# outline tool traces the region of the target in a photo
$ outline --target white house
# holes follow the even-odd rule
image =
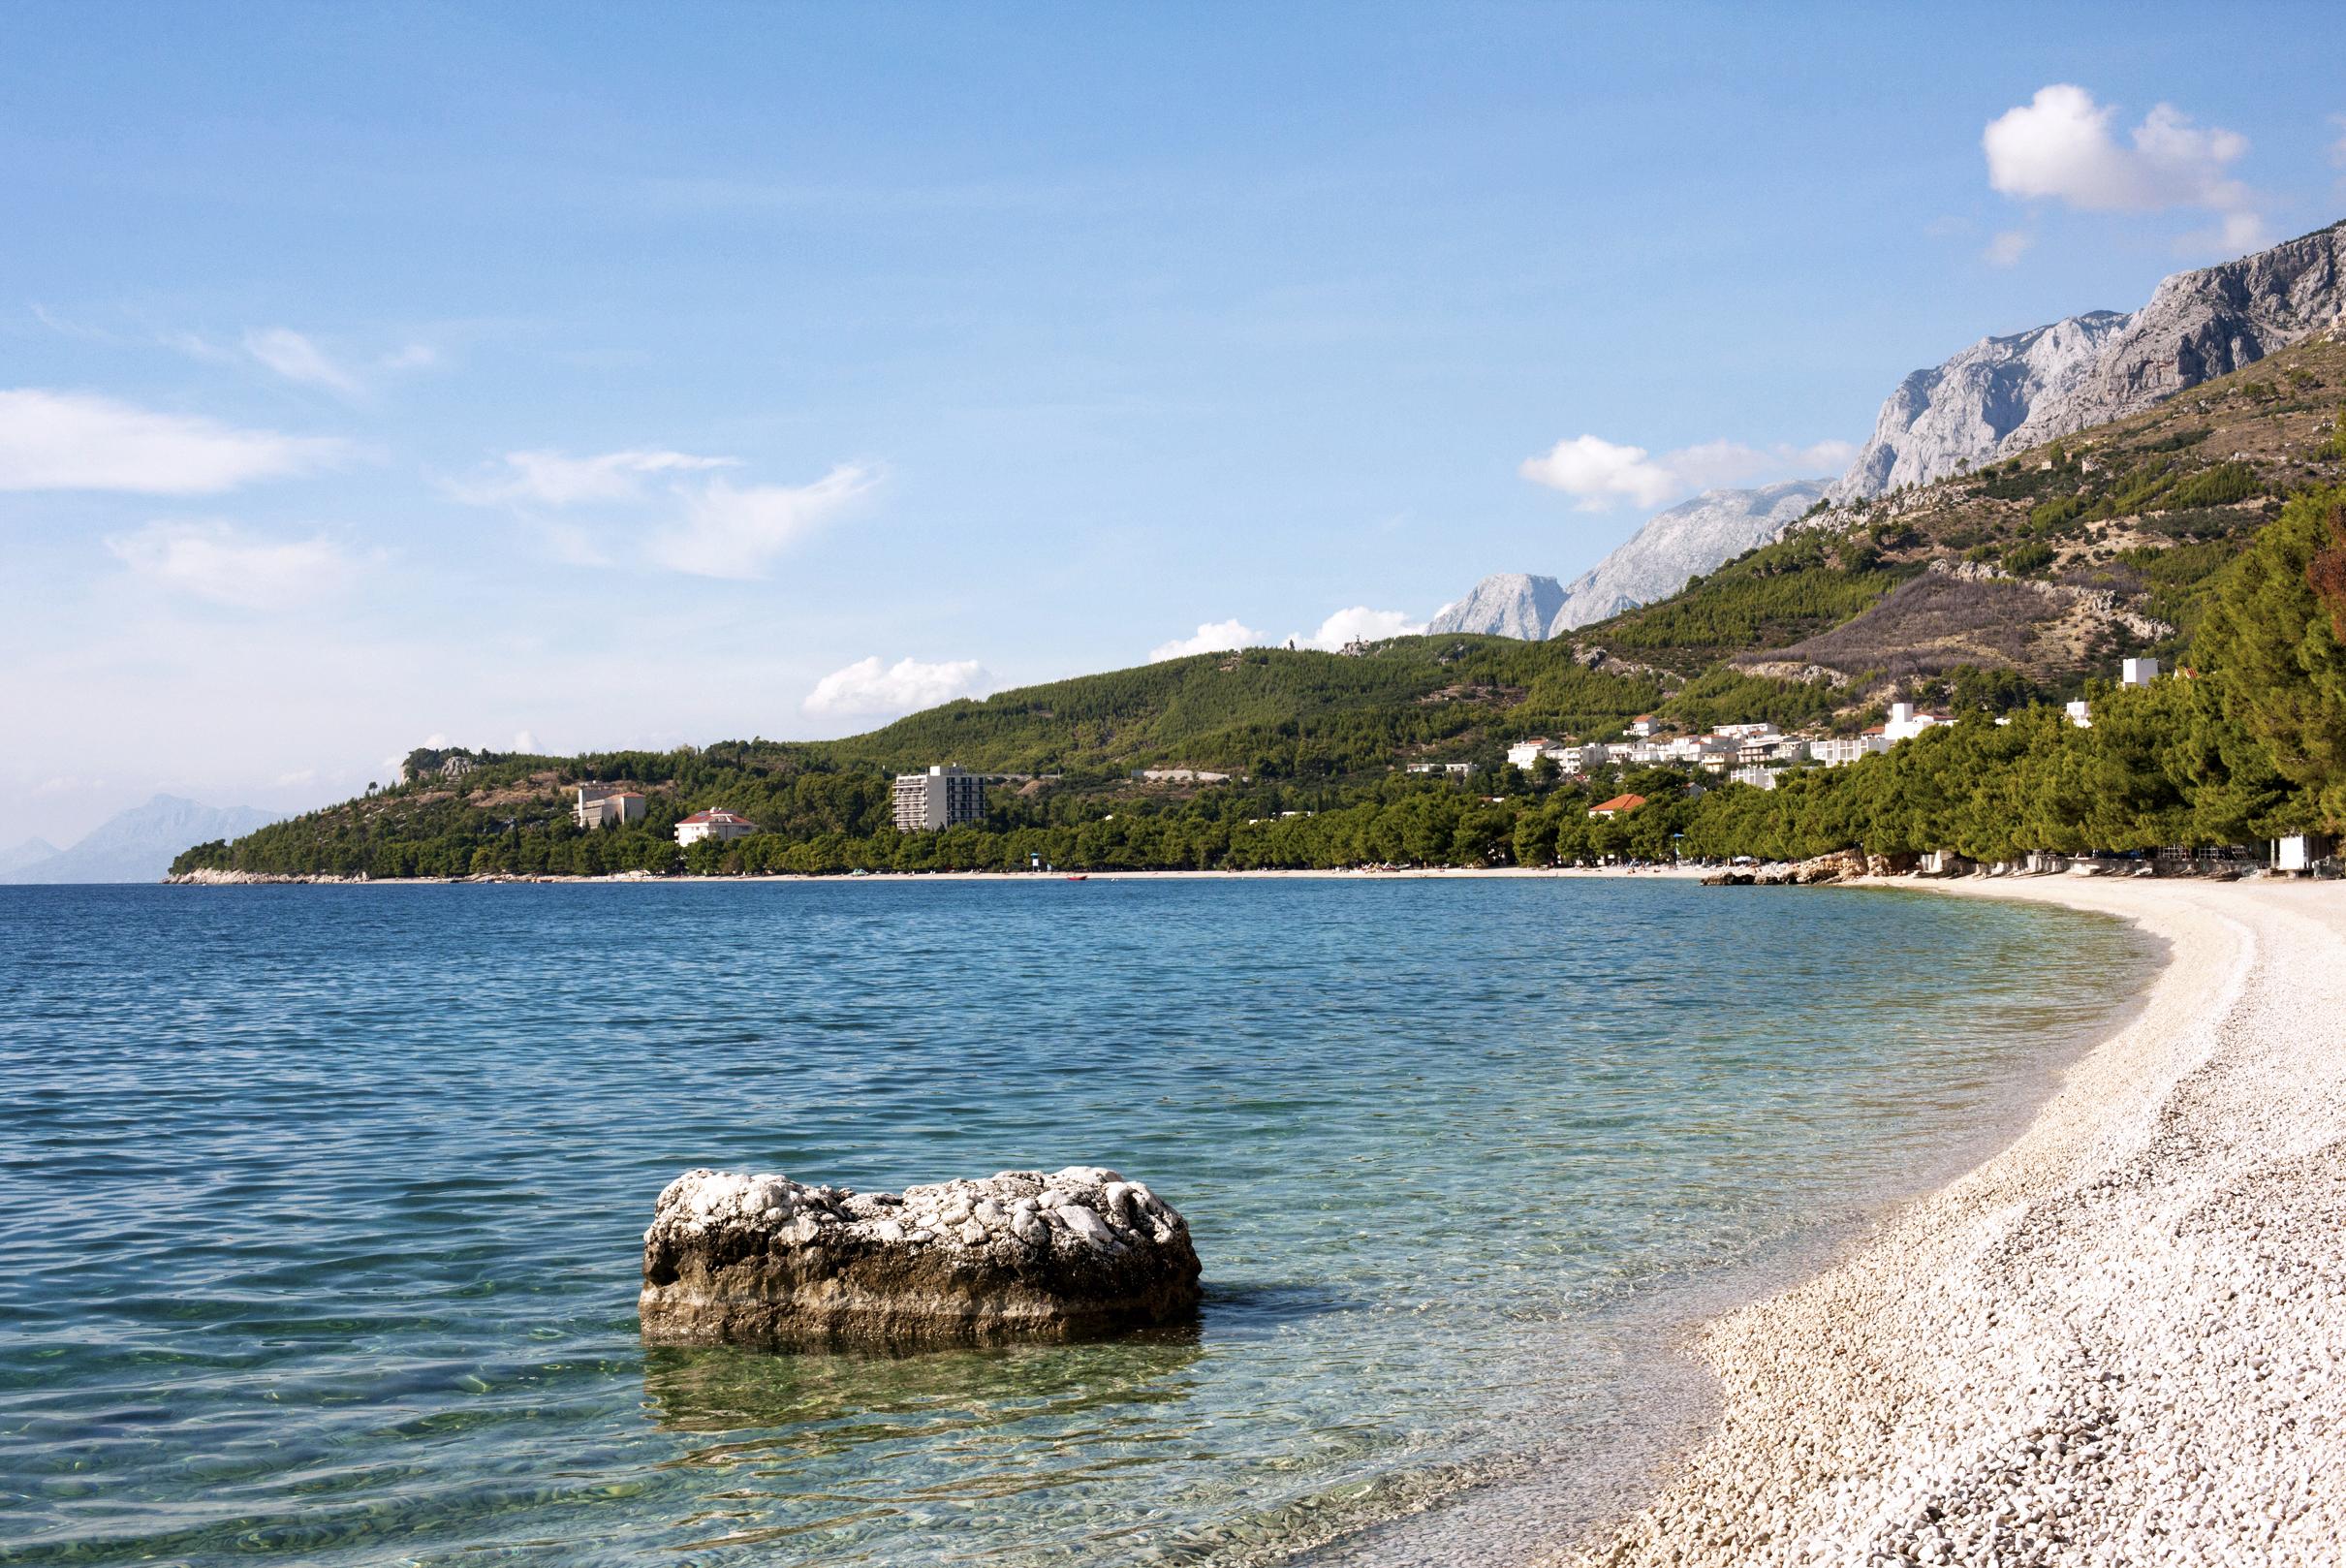
[[[1710,772],[1722,772],[1735,759],[1739,745],[1736,738],[1722,735],[1712,735],[1696,739],[1682,755],[1684,760],[1693,763]]]
[[[1471,762],[1425,762],[1407,765],[1408,773],[1421,775],[1441,774],[1460,778],[1469,776],[1477,770],[1477,765]]]
[[[759,831],[758,826],[747,819],[728,810],[717,808],[695,813],[681,820],[675,827],[675,840],[680,845],[689,845],[706,838],[726,842]]]
[[[1807,743],[1811,758],[1827,768],[1844,766],[1888,749],[1889,742],[1885,735],[1878,729],[1857,737],[1818,738]]]
[[[575,824],[581,829],[594,829],[641,821],[645,813],[645,796],[614,786],[582,784],[578,787],[578,797],[574,811]]]
[[[1525,771],[1532,769],[1543,755],[1552,755],[1553,742],[1545,737],[1537,737],[1516,743],[1509,748],[1505,758],[1510,766]]]
[[[2120,685],[2129,687],[2148,685],[2160,675],[2160,663],[2156,658],[2139,657],[2122,660]]]
[[[2071,725],[2080,728],[2092,728],[2089,701],[2081,699],[2070,701],[2064,705],[2064,712],[2067,720]]]
[[[1928,729],[1951,723],[1946,716],[1917,709],[1913,703],[1898,702],[1891,705],[1884,734],[1889,743],[1893,744],[1920,735]]]
[[[2315,863],[2334,852],[2334,842],[2324,835],[2312,834],[2296,834],[2282,837],[2274,841],[2271,864],[2275,871],[2298,872],[2310,871]]]

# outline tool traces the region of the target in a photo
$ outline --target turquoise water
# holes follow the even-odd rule
[[[11,1562],[1101,1563],[1198,1559],[1306,1541],[1541,1445],[1566,1466],[1670,1418],[1647,1376],[1660,1333],[1703,1281],[1787,1255],[1883,1192],[1919,1182],[2012,1108],[2053,1044],[2105,1016],[2141,956],[2126,932],[2080,915],[1912,896],[1584,881],[1090,883],[0,890],[0,1558]],[[1106,1164],[1150,1183],[1190,1217],[1210,1294],[1196,1328],[1105,1344],[893,1358],[642,1349],[633,1316],[641,1232],[662,1183],[700,1163],[871,1188],[1070,1162]]]

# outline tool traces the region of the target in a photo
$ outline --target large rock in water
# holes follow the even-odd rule
[[[1049,1175],[1021,1171],[909,1188],[901,1195],[805,1186],[779,1176],[690,1171],[661,1192],[644,1244],[640,1313],[643,1337],[658,1344],[879,1345],[1079,1337],[1182,1319],[1198,1306],[1200,1265],[1181,1216],[1141,1184],[1100,1168],[1071,1167]]]

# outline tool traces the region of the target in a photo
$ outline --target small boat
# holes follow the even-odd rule
[[[1087,880],[1087,874],[1076,873],[1078,874],[1068,874],[1064,879],[1071,882],[1082,882]]]

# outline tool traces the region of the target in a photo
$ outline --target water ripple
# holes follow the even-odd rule
[[[1935,1170],[2003,1112],[2027,1064],[2105,1013],[2142,957],[2123,932],[2079,916],[1914,898],[1558,882],[1297,883],[172,890],[0,888],[0,1560],[16,1562],[617,1563],[1187,1562],[1321,1533],[1346,1511],[1408,1505],[1451,1475],[1519,1453],[1530,1426],[1601,1447],[1649,1418],[1639,1373],[1686,1281],[1772,1254]],[[1192,1216],[1210,1287],[1198,1326],[1104,1344],[868,1357],[642,1349],[634,1331],[638,1251],[652,1196],[678,1169],[711,1163],[868,1187],[1079,1161],[1142,1175]]]

